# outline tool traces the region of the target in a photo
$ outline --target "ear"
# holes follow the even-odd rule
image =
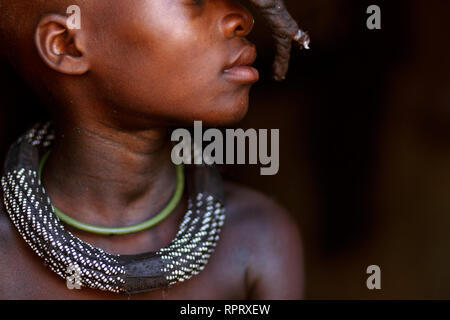
[[[70,29],[67,25],[67,17],[59,14],[50,14],[42,17],[37,26],[35,32],[35,44],[39,54],[43,61],[51,68],[64,74],[79,75],[86,73],[89,69],[89,64],[84,54],[81,39],[81,30]]]

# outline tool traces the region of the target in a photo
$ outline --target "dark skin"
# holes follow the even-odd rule
[[[124,2],[82,1],[82,29],[68,30],[65,16],[57,14],[39,15],[39,20],[23,39],[25,49],[30,39],[37,50],[25,50],[15,64],[27,66],[32,72],[22,74],[39,91],[43,85],[53,98],[49,103],[52,107],[57,133],[57,140],[43,174],[43,183],[54,205],[70,216],[87,223],[105,226],[122,226],[135,224],[157,214],[170,198],[175,186],[175,170],[170,158],[168,126],[190,124],[195,120],[201,120],[210,125],[228,125],[240,120],[247,112],[249,91],[253,82],[235,81],[222,72],[246,46],[252,46],[245,38],[253,27],[253,18],[248,10],[233,0],[173,0],[137,1]],[[50,299],[302,299],[303,278],[300,236],[294,222],[284,210],[261,194],[230,183],[225,183],[227,217],[218,246],[204,271],[190,280],[166,289],[130,296],[124,296],[90,289],[68,290],[65,281],[46,268],[18,234],[5,214],[0,215],[1,240],[0,253],[0,298]],[[175,235],[186,208],[186,197],[173,213],[156,227],[132,235],[104,237],[69,229],[77,237],[111,253],[132,254],[156,250],[169,244]],[[65,12],[60,0],[43,4],[45,12]],[[33,10],[44,10],[37,5]]]

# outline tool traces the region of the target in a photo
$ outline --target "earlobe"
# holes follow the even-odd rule
[[[62,73],[74,75],[80,75],[86,73],[89,69],[89,65],[81,47],[80,41],[77,41],[80,34],[80,30],[71,29],[67,27],[67,17],[57,14],[51,14],[43,17],[39,22],[35,31],[35,44],[39,54],[43,61],[51,68]]]

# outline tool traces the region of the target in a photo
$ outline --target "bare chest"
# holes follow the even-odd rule
[[[164,289],[160,289],[141,294],[131,295],[122,295],[85,288],[78,289],[69,287],[67,281],[59,276],[44,265],[42,260],[34,253],[18,235],[14,234],[5,244],[8,248],[0,253],[0,298],[5,299],[116,299],[124,300],[129,299],[184,299],[206,300],[211,299],[246,299],[245,266],[242,262],[242,252],[230,246],[224,241],[220,242],[205,268],[201,273],[186,281]]]

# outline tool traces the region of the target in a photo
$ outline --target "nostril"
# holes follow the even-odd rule
[[[227,38],[231,38],[236,36],[243,37],[247,36],[250,32],[252,28],[252,17],[246,14],[239,12],[234,12],[227,15],[220,21],[220,25],[223,33]]]

